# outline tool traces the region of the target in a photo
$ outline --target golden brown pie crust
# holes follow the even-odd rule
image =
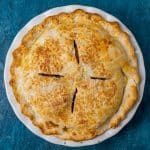
[[[88,13],[82,10],[76,10],[71,13],[62,13],[55,16],[49,16],[41,23],[33,27],[24,37],[20,45],[13,53],[13,60],[10,71],[11,75],[10,86],[11,84],[16,99],[20,105],[23,114],[27,116],[32,120],[33,124],[40,128],[43,134],[54,135],[63,139],[79,141],[84,140],[91,139],[98,135],[103,133],[108,129],[117,127],[137,101],[138,95],[139,76],[138,69],[137,58],[135,52],[128,35],[124,32],[122,30],[117,22],[109,22],[97,14]]]

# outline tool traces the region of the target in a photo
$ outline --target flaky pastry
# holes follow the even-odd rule
[[[10,84],[13,90],[16,99],[20,105],[23,114],[29,117],[32,121],[34,125],[40,128],[43,134],[54,135],[62,139],[78,141],[91,139],[111,128],[114,128],[118,126],[137,101],[138,97],[138,87],[140,79],[139,78],[137,59],[134,49],[127,34],[122,30],[117,22],[111,22],[107,21],[99,15],[86,12],[82,10],[76,10],[71,13],[63,13],[53,16],[49,16],[41,23],[33,27],[24,37],[19,47],[13,51],[13,60],[10,71],[11,73],[11,77]]]

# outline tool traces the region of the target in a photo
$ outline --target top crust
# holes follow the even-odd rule
[[[33,27],[24,37],[20,46],[13,51],[13,61],[10,69],[11,75],[10,86],[11,84],[16,99],[20,104],[22,112],[32,120],[33,124],[40,128],[44,134],[53,134],[63,139],[66,139],[78,141],[90,139],[98,135],[103,133],[110,128],[114,128],[119,125],[121,121],[125,118],[127,113],[129,112],[136,102],[138,97],[138,87],[140,79],[139,77],[137,59],[135,51],[126,32],[124,33],[117,22],[111,22],[107,21],[99,15],[86,12],[82,10],[76,10],[71,13],[62,13],[55,16],[49,16],[40,24]]]

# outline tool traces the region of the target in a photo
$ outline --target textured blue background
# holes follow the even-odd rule
[[[56,150],[69,149],[69,148],[62,146],[51,144],[41,139],[34,135],[17,119],[8,102],[5,92],[3,80],[4,60],[9,47],[13,39],[16,34],[30,19],[44,11],[50,8],[58,6],[73,4],[79,4],[93,6],[104,10],[112,14],[121,20],[134,34],[141,47],[144,57],[147,74],[147,80],[143,100],[136,114],[132,120],[120,133],[113,137],[100,144],[92,146],[81,148],[86,150],[91,149],[109,149],[115,150],[138,149],[150,149],[150,0],[97,0],[0,0],[0,150],[20,150],[34,149],[39,150],[52,149]]]

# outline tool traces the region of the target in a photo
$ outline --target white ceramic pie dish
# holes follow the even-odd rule
[[[127,28],[126,26],[121,23],[118,19],[111,15],[101,10],[96,8],[78,5],[68,5],[70,6],[66,6],[54,8],[47,11],[35,17],[26,24],[18,33],[14,39],[8,51],[6,58],[4,74],[4,80],[6,89],[6,93],[10,104],[19,120],[32,132],[38,136],[44,139],[49,142],[57,144],[75,147],[91,145],[99,143],[115,135],[116,134],[131,120],[135,113],[142,99],[143,94],[144,90],[145,80],[145,70],[143,58],[140,48],[133,35]],[[12,54],[13,50],[17,48],[20,44],[23,37],[32,27],[41,22],[48,16],[57,14],[63,12],[71,12],[77,9],[82,9],[88,12],[95,13],[99,14],[109,21],[117,21],[125,32],[127,32],[131,39],[131,41],[135,49],[138,59],[139,68],[139,72],[141,77],[141,82],[139,88],[139,97],[138,101],[131,111],[129,112],[127,116],[121,123],[118,127],[114,129],[110,129],[103,134],[98,136],[97,137],[93,139],[80,142],[68,141],[62,140],[51,135],[44,135],[37,127],[32,124],[31,120],[22,114],[20,110],[20,106],[17,102],[14,96],[11,86],[9,85],[10,77],[10,66],[12,62]]]

